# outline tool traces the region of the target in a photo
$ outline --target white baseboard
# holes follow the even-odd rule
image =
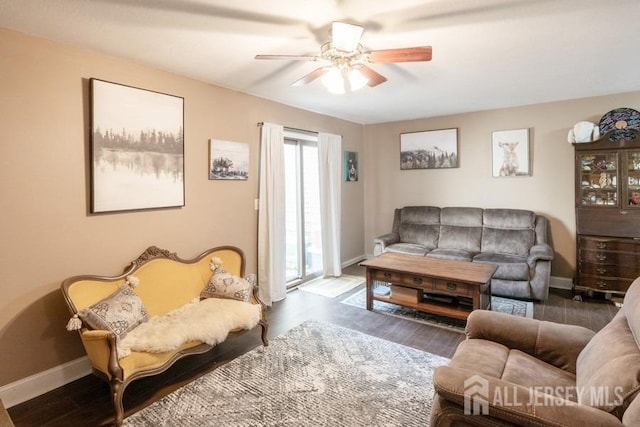
[[[573,288],[573,280],[570,278],[551,276],[549,286],[552,288],[570,290],[574,289]]]
[[[83,377],[91,373],[91,365],[87,357],[85,356],[66,363],[0,387],[0,398],[3,402],[4,406],[8,408],[24,402],[59,387]]]
[[[343,261],[342,264],[342,268],[344,268],[366,259],[366,256],[364,255],[360,255],[349,260]]]

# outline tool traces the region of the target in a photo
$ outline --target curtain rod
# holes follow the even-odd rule
[[[317,135],[318,132],[316,132],[308,130],[296,128],[285,126],[282,127],[286,130],[294,131],[311,134],[316,135]],[[261,126],[265,123],[263,122],[259,122],[258,121],[257,126]]]

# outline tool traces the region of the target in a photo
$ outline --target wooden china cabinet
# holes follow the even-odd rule
[[[576,214],[577,228],[577,272],[574,281],[574,290],[579,293],[584,292],[602,292],[607,296],[624,294],[633,280],[640,276],[640,132],[627,130],[622,136],[614,131],[607,133],[597,141],[585,143],[575,143]]]

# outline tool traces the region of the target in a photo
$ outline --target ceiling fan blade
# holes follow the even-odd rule
[[[364,65],[357,66],[357,68],[361,73],[367,77],[368,81],[368,86],[373,87],[383,83],[387,81],[387,78],[368,67]]]
[[[310,61],[315,61],[319,59],[317,56],[309,55],[256,55],[254,59],[279,60],[289,60]]]
[[[356,50],[359,44],[361,36],[363,32],[363,27],[357,25],[339,22],[332,22],[331,39],[333,48],[343,52],[352,52]]]
[[[313,81],[327,73],[331,67],[322,67],[314,70],[291,84],[291,86],[296,86],[294,87],[305,85]]]
[[[384,63],[407,62],[430,61],[432,58],[432,46],[421,46],[423,47],[402,48],[382,50],[375,50],[367,52],[368,56],[369,62],[374,63]]]

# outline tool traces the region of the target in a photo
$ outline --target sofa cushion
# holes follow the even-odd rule
[[[147,321],[149,317],[146,309],[142,301],[129,285],[124,285],[108,296],[89,307],[78,312],[78,316],[93,329],[110,331],[114,333],[118,340],[122,338],[130,331],[143,322]]]
[[[440,208],[431,206],[408,206],[402,208],[400,216],[400,223],[426,224],[440,224]]]
[[[482,208],[456,207],[447,207],[441,209],[440,222],[440,234],[438,242],[438,248],[453,249],[462,249],[471,252],[480,252],[482,234],[483,212]]]
[[[485,209],[483,215],[483,230],[481,246],[481,251],[491,253],[510,254],[524,256],[528,256],[530,248],[535,244],[535,215],[532,211],[512,209]]]
[[[497,265],[498,267],[492,278],[510,280],[529,280],[529,266],[527,262],[527,258],[523,256],[501,254],[497,253],[479,253],[472,258],[474,262]]]
[[[400,216],[400,224],[398,228],[398,232],[401,242],[416,244],[421,245],[428,249],[432,249],[437,247],[439,233],[440,219],[440,208],[425,206],[416,206],[412,207],[403,207]]]
[[[453,249],[437,248],[425,254],[428,257],[443,259],[455,260],[466,261],[471,261],[476,252],[470,252],[466,250],[458,249]]]
[[[424,256],[429,250],[425,246],[417,244],[409,243],[394,243],[396,244],[389,245],[385,248],[385,252],[392,252]]]

